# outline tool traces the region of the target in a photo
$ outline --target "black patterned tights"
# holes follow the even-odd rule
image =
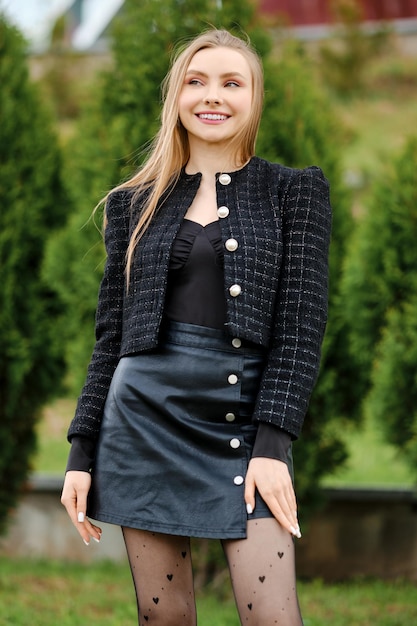
[[[296,592],[293,539],[272,517],[248,521],[247,539],[222,541],[227,559],[240,620],[243,626],[303,626]],[[138,606],[139,626],[195,626],[197,622],[194,594],[190,542],[188,537],[174,536],[127,528],[122,528],[135,587]]]

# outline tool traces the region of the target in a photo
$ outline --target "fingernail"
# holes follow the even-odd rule
[[[83,512],[79,512],[78,515],[78,522],[80,523],[84,522],[84,514]]]
[[[247,514],[249,514],[249,515],[253,513],[253,509],[251,505],[252,504],[247,503],[246,506]]]
[[[297,524],[297,527],[291,527],[290,530],[293,535],[297,538],[301,538],[302,537],[299,526]]]
[[[83,541],[86,546],[89,546],[89,542],[87,542],[84,538]]]
[[[96,543],[100,543],[100,539],[101,537],[98,539],[94,537],[92,537],[93,539]]]

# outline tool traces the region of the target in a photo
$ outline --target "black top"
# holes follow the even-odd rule
[[[164,312],[166,317],[171,320],[224,330],[226,319],[226,306],[224,290],[224,259],[222,238],[218,220],[205,226],[190,220],[184,219],[172,248],[169,268],[166,299]]]
[[[226,306],[224,290],[224,254],[220,227],[218,220],[205,226],[190,220],[184,219],[173,245],[170,258],[165,310],[165,317],[171,320],[211,327],[223,330],[226,319]],[[285,461],[291,440],[290,435],[275,425],[260,422],[253,452],[253,457],[267,457]],[[72,440],[72,445],[66,470],[75,470],[88,471],[91,467],[94,455],[95,443],[83,437],[75,436]]]

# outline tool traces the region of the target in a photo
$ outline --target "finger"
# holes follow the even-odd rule
[[[256,487],[255,482],[250,472],[248,472],[245,479],[245,484],[244,501],[245,499],[247,513],[250,514],[254,512],[255,506],[255,489]]]
[[[288,481],[284,480],[284,485],[281,480],[279,484],[258,485],[259,492],[267,505],[280,524],[295,536],[299,538],[300,532],[296,507],[296,500],[290,477]]]
[[[275,495],[269,494],[263,494],[263,498],[272,514],[282,527],[286,530],[291,534],[295,536],[297,535],[297,524],[289,517],[288,512],[285,511],[280,502]]]
[[[83,522],[80,522],[81,516],[82,515],[78,516],[77,509],[77,501],[76,496],[67,499],[63,496],[61,499],[62,503],[65,507],[70,518],[73,524],[77,530],[86,545],[89,545],[90,539],[90,534],[87,529],[85,517]]]
[[[87,492],[82,492],[84,491],[80,490],[77,493],[77,505],[76,509],[77,513],[77,522],[80,523],[84,523],[85,519],[86,519],[87,501]]]
[[[298,526],[297,504],[293,487],[292,482],[290,482],[284,489],[279,501],[284,514],[285,514],[293,526]]]
[[[294,536],[301,539],[301,533],[296,512],[294,510],[293,505],[293,498],[285,494],[281,494],[277,497],[275,494],[267,503],[271,511],[279,522],[285,528]]]
[[[102,533],[102,529],[99,527],[91,523],[91,521],[87,518],[85,518],[84,525],[84,527],[88,533],[90,539],[90,536],[95,542],[99,543],[101,539]]]
[[[86,545],[90,544],[90,538],[94,539],[97,543],[100,542],[102,531],[100,527],[93,525],[86,515],[87,501],[87,492],[80,491],[78,495],[77,506],[77,528]]]

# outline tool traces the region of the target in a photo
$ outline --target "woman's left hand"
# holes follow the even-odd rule
[[[253,511],[255,507],[255,490],[256,488],[263,499],[278,522],[293,535],[300,539],[301,535],[297,515],[297,506],[296,499],[291,477],[288,470],[286,463],[274,459],[263,457],[255,457],[250,460],[245,480],[245,500],[248,512]]]

